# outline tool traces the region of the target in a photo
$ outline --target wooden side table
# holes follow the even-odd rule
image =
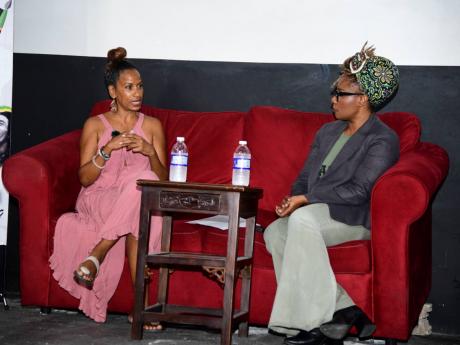
[[[251,285],[255,220],[257,213],[258,201],[262,196],[262,189],[242,186],[138,180],[138,184],[142,190],[136,279],[135,286],[135,296],[131,337],[135,339],[141,339],[143,334],[143,323],[151,321],[160,321],[208,326],[206,327],[221,329],[221,344],[230,345],[233,329],[239,326],[239,336],[248,336],[249,301]],[[229,216],[229,225],[226,256],[222,256],[199,253],[170,252],[172,218],[173,214],[181,212]],[[167,294],[170,265],[219,269],[223,273],[224,293],[223,306],[219,309],[172,305],[167,303]],[[145,283],[144,278],[144,266],[148,263],[160,266],[160,272],[157,304],[144,308]],[[148,236],[151,215],[163,215],[163,222],[161,252],[148,256]],[[244,252],[243,256],[237,256],[238,242],[239,216],[247,219]],[[240,310],[234,310],[234,292],[239,270],[242,274],[242,284]]]

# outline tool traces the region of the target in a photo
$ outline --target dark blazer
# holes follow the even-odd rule
[[[308,158],[300,174],[292,187],[292,195],[305,195],[310,203],[326,203],[329,207],[331,217],[335,220],[351,225],[362,225],[370,230],[370,197],[373,186],[377,179],[399,159],[399,140],[395,132],[378,119],[374,114],[369,119],[347,142],[323,176],[319,177],[320,169],[324,159],[347,125],[345,121],[338,120],[324,125],[317,133]]]

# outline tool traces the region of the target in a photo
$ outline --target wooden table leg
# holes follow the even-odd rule
[[[223,303],[223,315],[221,335],[221,345],[231,345],[234,299],[234,292],[236,281],[235,277],[236,265],[236,260],[238,245],[239,212],[239,203],[240,197],[239,193],[231,193],[228,195],[229,211],[229,225],[227,245],[227,252],[225,270],[224,300]]]
[[[163,311],[166,304],[167,299],[167,295],[169,276],[169,269],[166,267],[161,267],[159,271],[158,296],[157,302],[162,305]],[[161,252],[169,252],[170,250],[171,237],[172,217],[165,215],[163,217],[162,239],[161,248]]]
[[[135,288],[133,316],[133,320],[131,330],[131,339],[141,340],[143,336],[143,322],[144,324],[143,316],[144,304],[145,288],[144,269],[146,262],[146,258],[148,247],[148,238],[150,226],[150,211],[147,205],[147,201],[148,197],[147,194],[143,189],[141,198],[140,221],[139,229],[138,246],[136,269]]]
[[[249,314],[250,296],[251,286],[252,266],[252,262],[250,266],[245,268],[242,275],[241,302],[241,311],[248,312],[247,317],[245,321],[240,323],[239,328],[238,335],[241,337],[248,337],[248,324]],[[249,257],[253,256],[254,235],[255,223],[255,217],[251,217],[246,220],[246,228],[245,241],[244,256]]]

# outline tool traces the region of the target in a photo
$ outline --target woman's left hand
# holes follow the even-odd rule
[[[156,152],[154,146],[146,141],[145,139],[138,135],[134,133],[126,133],[128,134],[123,134],[124,137],[123,142],[126,146],[127,150],[130,150],[136,153],[140,153],[146,156],[150,157],[156,154]]]
[[[304,195],[297,195],[293,196],[288,196],[284,198],[283,199],[281,203],[275,207],[275,212],[276,212],[278,216],[283,217],[289,216],[290,214],[298,208],[307,204],[308,204],[308,200],[306,196]]]

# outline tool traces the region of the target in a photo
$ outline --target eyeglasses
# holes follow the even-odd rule
[[[355,93],[339,91],[337,89],[333,89],[330,94],[332,96],[330,97],[335,96],[336,98],[337,103],[339,101],[339,97],[344,96],[365,95],[362,93]]]

